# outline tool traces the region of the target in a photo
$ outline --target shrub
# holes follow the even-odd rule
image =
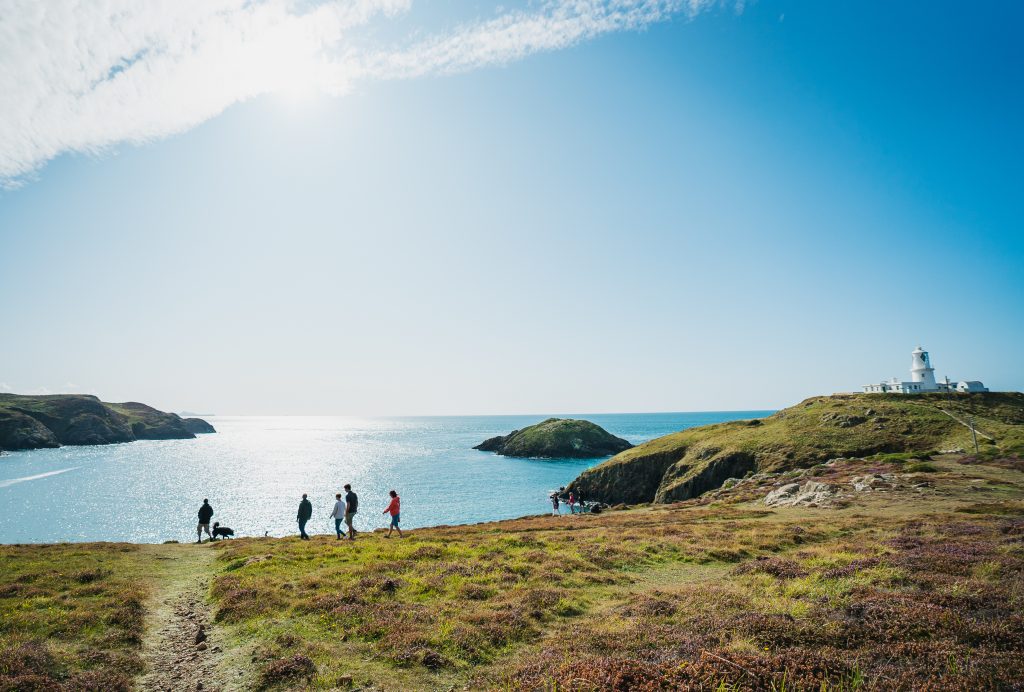
[[[303,654],[297,654],[290,657],[272,661],[263,668],[260,678],[261,687],[268,687],[299,679],[308,679],[314,676],[317,671],[316,666],[312,660]]]

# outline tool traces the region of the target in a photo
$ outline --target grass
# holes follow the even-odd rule
[[[0,690],[51,689],[84,690],[88,689],[129,690],[132,677],[141,671],[140,647],[143,630],[143,604],[149,593],[149,579],[144,577],[145,565],[139,558],[139,548],[131,545],[105,544],[76,545],[63,544],[36,546],[0,546],[0,564],[4,565],[0,581]]]
[[[632,448],[585,472],[570,486],[580,497],[608,502],[671,502],[689,499],[720,486],[728,477],[741,477],[750,472],[783,472],[809,467],[835,458],[873,456],[880,461],[901,461],[930,456],[937,450],[973,449],[970,430],[943,412],[948,411],[961,419],[974,418],[978,426],[993,435],[998,442],[985,452],[993,457],[1024,454],[1024,393],[979,393],[947,395],[844,394],[812,398],[763,419],[730,422],[684,430]]]
[[[839,485],[869,470],[907,477],[906,489],[863,493],[845,509],[766,508],[758,502],[772,480],[754,494],[747,484],[717,498],[588,515],[546,517],[413,531],[403,540],[368,533],[352,544],[325,536],[297,539],[243,539],[215,544],[141,547],[98,544],[1,548],[0,690],[40,687],[47,681],[72,689],[87,689],[102,674],[103,689],[124,689],[140,671],[139,642],[146,608],[173,570],[176,577],[206,581],[226,665],[250,686],[266,689],[313,689],[680,690],[1006,689],[1024,679],[1024,473],[1016,459],[934,458],[927,491],[911,491],[906,459],[853,459],[825,467],[816,478]]]

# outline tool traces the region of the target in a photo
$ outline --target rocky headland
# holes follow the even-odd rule
[[[940,452],[974,450],[974,441],[967,422],[973,418],[981,451],[1009,453],[1024,453],[1024,393],[994,392],[946,395],[846,394],[814,397],[762,419],[743,420],[688,429],[636,446],[581,474],[568,488],[582,498],[610,503],[675,502],[690,499],[721,487],[728,480],[763,473],[779,473],[809,468],[837,458],[856,458],[881,454],[904,454],[924,458]]]
[[[551,418],[542,422],[508,434],[491,438],[474,447],[478,450],[488,451],[507,456],[533,458],[596,458],[615,454],[634,447],[628,441],[610,434],[598,425],[584,420]]]
[[[0,450],[18,450],[59,447],[65,445],[97,445],[127,442],[142,439],[190,439],[201,433],[216,432],[212,425],[199,418],[184,419],[173,413],[167,413],[138,402],[106,403],[91,395],[52,395],[30,396],[11,394],[0,394]]]

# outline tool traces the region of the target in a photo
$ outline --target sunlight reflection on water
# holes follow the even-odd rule
[[[0,465],[0,542],[113,541],[160,542],[167,540],[194,540],[196,510],[205,496],[216,509],[214,519],[235,529],[238,535],[286,535],[294,532],[297,505],[303,491],[308,493],[315,509],[307,531],[321,533],[333,530],[327,518],[335,495],[347,481],[361,497],[357,529],[370,530],[387,525],[383,514],[388,489],[395,488],[402,497],[403,528],[494,520],[547,512],[547,490],[567,484],[577,474],[602,460],[548,460],[510,459],[470,449],[484,439],[543,420],[545,415],[415,418],[269,417],[210,417],[218,432],[191,440],[147,441],[97,447],[70,447],[3,454]],[[688,427],[767,414],[752,411],[651,414],[580,415],[635,443]]]

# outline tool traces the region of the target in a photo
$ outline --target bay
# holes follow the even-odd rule
[[[326,518],[343,483],[351,483],[361,500],[355,527],[366,532],[387,525],[382,512],[392,487],[402,496],[402,528],[499,520],[550,511],[547,494],[604,459],[578,460],[514,459],[471,449],[482,440],[545,420],[545,415],[380,418],[320,417],[209,417],[218,432],[191,440],[141,441],[124,444],[12,452],[0,456],[0,543],[103,541],[155,542],[195,540],[196,511],[204,498],[210,498],[217,521],[236,530],[238,536],[289,535],[296,531],[295,514],[302,493],[308,493],[315,510],[307,530],[313,533],[333,533],[333,523]],[[636,444],[688,427],[768,415],[770,411],[562,415],[589,420]]]

